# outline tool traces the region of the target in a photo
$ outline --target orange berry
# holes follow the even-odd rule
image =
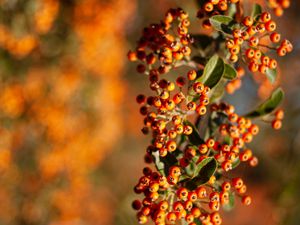
[[[207,2],[204,6],[204,10],[207,12],[211,12],[212,11],[214,7],[212,3],[211,2]]]
[[[194,221],[194,216],[192,214],[188,214],[185,218],[186,221],[188,221],[186,222],[190,224],[191,223]]]
[[[227,2],[225,1],[219,1],[218,6],[218,8],[222,11],[226,11],[228,8]]]
[[[256,59],[260,59],[262,55],[262,52],[261,51],[257,49],[258,50],[255,50],[254,58]]]
[[[271,19],[271,14],[267,12],[263,12],[260,17],[261,20],[263,20],[261,21],[265,23],[270,21]]]
[[[169,184],[173,185],[177,184],[178,181],[178,177],[176,176],[169,175],[167,178]]]
[[[244,150],[243,152],[241,152],[239,156],[240,160],[244,162],[249,160],[252,156],[252,151],[249,149]]]
[[[257,157],[253,156],[249,161],[249,165],[253,167],[257,166],[258,162],[258,161]]]
[[[229,60],[234,63],[238,61],[238,56],[235,54],[231,54]]]
[[[207,192],[205,188],[203,187],[198,187],[195,191],[199,199],[200,198],[201,199],[206,197],[207,196]]]
[[[277,67],[277,61],[274,59],[270,59],[269,68],[272,69],[276,69]]]
[[[253,124],[249,127],[248,131],[253,135],[257,135],[259,131],[259,127],[257,125]]]
[[[173,176],[176,176],[177,177],[181,175],[181,172],[180,167],[176,166],[173,166],[169,168],[169,174]]]
[[[201,146],[200,144],[198,148],[200,153],[202,154],[206,154],[208,150],[208,148],[206,144],[201,144]]]
[[[205,114],[207,110],[206,111],[206,106],[204,105],[198,105],[196,109],[196,112],[200,115],[204,115]]]
[[[195,80],[197,76],[197,72],[194,70],[190,70],[187,74],[188,79],[192,81],[193,80]]]
[[[251,197],[249,196],[244,196],[242,199],[242,203],[245,205],[250,205],[252,200],[251,201]]]
[[[179,188],[176,193],[177,197],[182,200],[183,200],[187,199],[188,195],[188,190],[185,188]]]
[[[203,92],[204,90],[204,85],[200,82],[195,82],[193,85],[193,90],[197,93],[199,94]]]
[[[173,210],[176,212],[180,212],[184,210],[184,208],[181,202],[178,201],[174,203],[173,206]]]
[[[221,165],[223,170],[227,172],[231,170],[232,168],[232,163],[231,162],[227,160],[228,161],[224,161]]]
[[[148,219],[147,216],[143,215],[138,215],[138,221],[140,224],[144,224],[147,223]]]
[[[276,28],[276,23],[273,21],[271,20],[265,24],[265,27],[267,31],[271,32],[275,30]]]
[[[237,190],[239,194],[245,194],[247,190],[247,186],[244,184],[242,187]]]
[[[185,210],[190,211],[191,210],[193,206],[193,202],[189,200],[185,201],[183,205],[184,205]]]
[[[158,204],[160,210],[165,211],[167,210],[169,206],[168,201],[164,200],[160,202],[159,205]]]
[[[276,119],[282,120],[284,117],[284,111],[281,109],[280,109],[276,111],[275,114]]]
[[[272,128],[276,130],[278,130],[282,127],[282,123],[281,120],[277,119],[276,118],[273,122],[272,120]]]
[[[267,67],[264,65],[259,65],[259,69],[258,69],[260,73],[265,74],[266,74],[267,70]]]
[[[230,39],[226,40],[226,44],[225,42],[227,48],[229,48],[229,49],[233,47],[235,45],[234,40]]]
[[[229,191],[231,189],[231,185],[230,182],[226,181],[222,183],[222,190],[225,191]]]
[[[283,10],[281,7],[278,7],[274,9],[274,14],[279,17],[282,16],[284,11]]]
[[[176,142],[171,140],[167,142],[166,147],[168,151],[172,152],[176,150],[177,146]]]
[[[230,53],[233,55],[237,55],[240,51],[240,46],[239,45],[235,45],[230,49]]]
[[[243,185],[244,184],[242,179],[240,178],[233,178],[232,180],[232,184],[234,187],[234,188],[238,189],[242,187]]]
[[[216,201],[212,202],[209,202],[209,208],[214,211],[218,211],[220,208],[220,203]]]
[[[252,58],[253,58],[255,54],[255,50],[251,48],[247,49],[245,53],[247,58],[251,59]]]
[[[277,32],[273,32],[270,36],[270,40],[275,43],[278,43],[280,41],[281,37],[282,36],[278,33]]]
[[[251,37],[249,40],[249,42],[250,46],[255,47],[258,45],[259,41],[260,40],[256,37]]]
[[[243,24],[248,27],[252,26],[253,22],[254,22],[252,17],[248,16],[243,19]]]
[[[210,138],[206,141],[207,148],[208,147],[209,148],[213,148],[215,144],[215,143],[214,139]]]
[[[258,65],[254,62],[253,61],[249,63],[248,67],[251,72],[257,72],[258,70]]]
[[[192,191],[188,193],[188,199],[193,202],[197,200],[197,193],[193,191]]]
[[[287,52],[286,48],[283,46],[279,47],[277,50],[277,54],[280,56],[285,56]]]
[[[201,214],[201,212],[199,208],[195,207],[191,209],[191,214],[195,217],[193,218],[198,218]]]
[[[177,217],[176,213],[172,212],[169,212],[167,215],[166,219],[167,217],[167,219],[170,223],[174,223],[177,219]]]

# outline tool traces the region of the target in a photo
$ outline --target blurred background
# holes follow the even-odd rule
[[[130,206],[132,201],[136,198],[133,189],[144,165],[143,158],[148,139],[141,134],[142,120],[135,102],[135,96],[145,90],[147,80],[135,72],[135,65],[128,63],[126,56],[128,49],[133,49],[143,27],[160,20],[168,8],[181,6],[193,17],[197,10],[194,1],[148,0],[0,0],[0,225],[63,225],[67,224],[102,225],[122,225],[137,224],[134,213]],[[250,146],[259,157],[260,163],[256,169],[240,166],[238,174],[244,177],[253,200],[253,204],[247,208],[237,203],[236,209],[224,215],[224,225],[277,224],[300,225],[300,63],[300,13],[300,2],[293,0],[291,6],[281,18],[277,18],[278,30],[294,44],[294,52],[280,59],[280,75],[276,84],[281,84],[287,93],[283,107],[286,111],[283,128],[278,131],[272,130],[269,124],[262,123],[260,134]],[[236,105],[239,112],[243,113],[255,106],[258,100],[266,98],[274,87],[260,75],[253,76],[249,74],[243,80],[244,88],[237,91],[236,95],[226,97],[227,101]],[[193,18],[193,33],[201,33],[201,23]]]

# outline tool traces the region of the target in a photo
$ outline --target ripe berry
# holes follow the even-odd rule
[[[197,74],[195,70],[190,70],[187,74],[188,79],[191,80],[191,81],[196,79],[197,75]]]
[[[182,200],[183,200],[187,199],[188,195],[188,190],[185,188],[179,188],[176,193],[177,197]]]
[[[240,178],[233,178],[232,180],[232,184],[234,187],[234,188],[238,189],[242,187],[243,183],[243,180]]]
[[[276,119],[282,120],[284,117],[284,111],[281,109],[280,109],[276,111],[275,114]]]
[[[270,40],[275,43],[278,43],[279,42],[281,37],[280,34],[276,33],[278,32],[273,32],[270,36]]]
[[[249,196],[244,196],[242,199],[242,203],[245,205],[250,205],[252,200],[251,201],[251,197]]]
[[[266,23],[265,26],[266,30],[270,32],[274,31],[276,28],[276,23],[274,21],[270,21]]]
[[[277,119],[276,118],[273,122],[272,120],[272,128],[276,130],[278,130],[282,127],[282,123],[281,120]]]

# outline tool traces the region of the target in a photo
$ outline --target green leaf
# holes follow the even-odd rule
[[[210,102],[215,102],[223,96],[225,92],[225,87],[226,81],[227,80],[223,79],[211,90],[210,98]]]
[[[233,17],[235,14],[237,10],[236,9],[236,4],[230,4],[228,10],[228,16]]]
[[[196,218],[195,217],[194,222],[195,224],[198,225],[202,225],[202,223],[200,219]]]
[[[196,162],[195,164],[192,160],[189,165],[187,167],[186,166],[184,170],[185,170],[187,176],[190,178],[194,176],[194,174],[196,167]]]
[[[266,75],[268,79],[271,83],[272,85],[276,80],[277,74],[277,70],[275,69],[273,69],[267,68],[266,73]]]
[[[231,27],[234,23],[234,22],[233,18],[229,16],[219,15],[214,15],[216,16],[212,16],[209,20],[211,24],[214,28],[215,30],[230,34],[232,34],[232,30]]]
[[[193,132],[189,135],[188,136],[189,139],[192,144],[197,146],[201,144],[205,143],[203,139],[201,138],[199,133],[197,129],[190,121],[187,120],[183,122],[185,123],[183,124],[191,126],[193,128]]]
[[[240,163],[240,159],[238,158],[236,158],[232,163],[232,169],[235,169]]]
[[[194,177],[198,175],[202,168],[212,161],[213,159],[214,161],[214,157],[209,157],[204,159],[202,161],[196,165],[196,168],[194,172]]]
[[[283,99],[284,97],[284,93],[282,89],[281,88],[277,88],[267,100],[257,107],[257,109],[245,115],[247,117],[258,117],[266,115],[270,113],[276,109]]]
[[[225,64],[224,73],[223,77],[227,79],[230,79],[231,80],[237,77],[237,72],[234,67],[233,67],[229,64]]]
[[[161,162],[160,158],[159,151],[155,151],[157,152],[153,152],[152,155],[154,159],[154,161],[156,168],[162,175],[166,176],[165,172],[164,168],[165,170],[165,166],[163,162]]]
[[[212,157],[211,157],[212,159],[207,162],[205,162],[206,164],[201,167],[197,175],[191,180],[186,183],[186,187],[191,190],[193,190],[197,188],[199,186],[208,182],[211,177],[212,176],[213,176],[217,168],[217,161]]]
[[[231,211],[234,207],[235,203],[235,199],[234,192],[229,192],[229,200],[228,204],[223,205],[223,209],[226,211]]]
[[[204,74],[195,81],[198,82],[198,81],[203,83],[207,86],[211,88],[212,88],[218,84],[222,77],[224,72],[224,61],[217,55],[215,55],[210,58],[205,67],[203,73]]]
[[[254,4],[253,7],[251,15],[252,18],[255,18],[262,13],[262,7],[258,4]]]

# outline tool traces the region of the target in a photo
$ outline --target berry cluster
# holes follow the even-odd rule
[[[273,9],[276,16],[282,16],[284,11],[284,9],[285,9],[289,8],[290,4],[290,0],[268,0],[268,6]]]
[[[153,144],[148,147],[149,152],[154,149],[158,150],[161,157],[166,156],[168,152],[173,152],[177,149],[176,139],[178,135],[189,135],[193,132],[193,128],[189,125],[185,123],[188,114],[191,114],[195,112],[202,117],[207,111],[206,107],[209,103],[209,99],[208,96],[210,89],[202,84],[201,82],[195,82],[191,85],[191,81],[196,79],[197,75],[196,70],[191,70],[187,72],[187,77],[190,84],[187,86],[188,83],[186,77],[180,76],[177,78],[175,83],[164,79],[159,80],[159,76],[151,69],[150,76],[150,88],[156,92],[155,95],[147,97],[145,95],[141,94],[137,96],[136,101],[141,105],[140,112],[144,117],[144,126],[142,130],[143,134],[148,134],[150,129],[152,130]],[[187,95],[182,92],[185,86],[189,90]],[[188,101],[192,96],[194,99]]]
[[[212,177],[206,185],[200,186],[194,190],[190,190],[184,187],[178,187],[173,183],[170,182],[167,178],[153,171],[148,167],[143,168],[143,174],[135,188],[135,193],[144,193],[145,197],[142,201],[138,200],[134,200],[132,204],[133,208],[138,211],[137,215],[139,223],[143,224],[147,222],[149,217],[157,224],[174,223],[179,220],[185,220],[190,225],[197,225],[196,221],[201,221],[203,225],[207,225],[211,224],[216,225],[222,224],[222,218],[218,212],[221,206],[228,204],[230,195],[235,194],[240,197],[243,204],[247,205],[251,204],[251,196],[245,195],[247,188],[242,179],[238,177],[230,179],[220,182],[216,182],[216,178]],[[180,168],[175,166],[170,168],[169,173],[176,177],[180,176]],[[165,193],[164,197],[161,197],[159,193]]]
[[[228,9],[230,5],[231,4],[235,4],[239,2],[239,0],[205,0],[202,6],[203,7],[199,9],[197,13],[197,17],[200,19],[204,19],[202,23],[203,28],[208,29],[212,28],[211,27],[211,24],[209,20],[210,17],[216,15],[224,14]]]
[[[232,164],[236,161],[238,157],[241,162],[248,162],[252,166],[256,166],[257,158],[253,155],[251,150],[246,147],[246,144],[250,143],[253,139],[253,136],[257,135],[259,131],[259,127],[251,122],[251,120],[238,115],[234,111],[234,106],[223,103],[218,104],[212,104],[211,107],[213,113],[217,114],[218,118],[222,118],[222,122],[219,126],[219,134],[215,134],[215,138],[217,137],[220,139],[218,140],[209,139],[205,146],[201,145],[200,149],[206,149],[213,148],[214,156],[221,166],[224,171],[228,171],[232,169]],[[227,137],[227,141],[224,141],[225,137]],[[223,144],[221,141],[223,140]]]
[[[128,58],[132,61],[140,60],[142,63],[137,66],[137,70],[139,73],[143,73],[149,68],[156,68],[159,72],[161,74],[168,72],[170,69],[172,64],[183,59],[184,57],[188,57],[191,53],[191,49],[187,46],[192,42],[192,39],[188,33],[188,29],[190,22],[188,19],[188,14],[179,8],[177,9],[170,9],[166,14],[164,20],[157,24],[152,24],[148,27],[143,30],[143,34],[139,41],[135,51],[130,51],[128,54]],[[154,67],[156,63],[157,67]]]
[[[276,23],[271,19],[271,15],[267,12],[264,12],[256,18],[253,18],[249,16],[245,17],[240,25],[240,27],[233,30],[232,33],[232,38],[228,38],[226,42],[226,46],[230,53],[230,61],[237,62],[239,58],[239,54],[248,65],[249,70],[252,72],[256,72],[258,71],[264,74],[266,73],[268,68],[272,69],[276,69],[277,65],[277,61],[265,55],[265,49],[270,49],[275,50],[279,56],[283,56],[292,51],[293,47],[289,41],[285,39],[280,42],[281,35],[275,32],[276,28]],[[272,42],[271,46],[262,44],[265,36],[268,36],[271,42]]]
[[[282,126],[282,121],[284,117],[284,111],[281,109],[277,110],[274,114],[274,116],[275,116],[272,122],[272,128],[276,130],[280,129]]]
[[[170,9],[161,23],[152,25],[145,29],[136,49],[128,53],[129,60],[142,62],[137,67],[138,72],[147,75],[150,82],[149,88],[155,93],[148,96],[141,94],[135,98],[140,107],[140,113],[144,116],[142,132],[146,134],[151,133],[152,142],[147,148],[145,158],[146,163],[155,163],[156,171],[148,167],[144,168],[142,175],[134,189],[135,193],[144,195],[143,200],[135,200],[131,205],[137,212],[139,223],[144,224],[151,218],[157,225],[172,224],[179,220],[184,221],[190,225],[195,225],[200,223],[204,225],[217,225],[223,223],[218,211],[222,208],[230,206],[230,198],[237,196],[246,205],[251,204],[251,197],[246,194],[247,188],[242,179],[238,177],[230,178],[229,172],[243,162],[253,166],[258,165],[258,160],[247,146],[259,132],[259,127],[248,118],[237,114],[233,105],[221,101],[214,97],[218,86],[225,89],[230,95],[241,86],[241,79],[246,71],[241,67],[235,67],[226,63],[223,59],[210,55],[204,56],[201,65],[189,57],[192,53],[189,44],[194,41],[189,34],[187,28],[190,23],[186,13],[181,9]],[[269,58],[261,48],[275,49],[281,57],[292,50],[292,46],[288,40],[280,41],[280,35],[275,32],[276,26],[269,13],[265,12],[255,17],[243,17],[241,12],[242,23],[236,21],[231,38],[219,38],[215,41],[223,42],[218,46],[226,46],[231,54],[230,59],[234,64],[239,58],[239,54],[247,61],[252,72],[259,71],[266,74],[267,68],[275,69],[277,65],[276,60]],[[225,14],[229,4],[240,4],[237,0],[210,0],[204,2],[198,13],[199,17]],[[179,76],[167,78],[167,74],[171,69],[181,65],[193,67]],[[259,40],[268,35],[272,43],[278,43],[276,47],[264,45]],[[283,117],[283,112],[277,110],[275,114],[276,128]],[[238,75],[231,78],[223,78],[229,71]],[[219,61],[213,61],[216,57]]]

